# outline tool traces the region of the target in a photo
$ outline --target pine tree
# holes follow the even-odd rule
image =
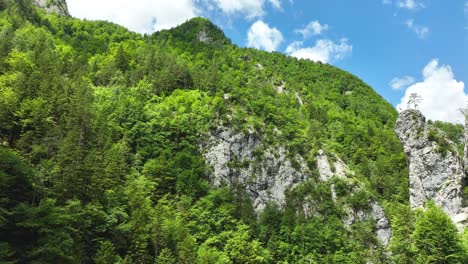
[[[413,213],[409,207],[410,206],[402,205],[396,211],[391,219],[391,225],[392,235],[390,243],[389,248],[392,253],[391,257],[392,263],[400,264],[411,263],[414,259],[415,253],[412,247],[412,238],[411,236],[414,230],[414,220]]]
[[[155,263],[158,264],[176,264],[177,262],[176,258],[173,255],[169,249],[165,248],[161,251],[161,252],[157,259]]]
[[[431,201],[427,206],[427,210],[419,215],[416,219],[414,235],[414,246],[416,253],[416,263],[438,263],[442,264],[451,263],[467,263],[468,257],[461,243],[461,239],[459,235],[456,227],[448,216],[438,207]]]
[[[100,247],[97,252],[94,260],[95,260],[96,264],[112,264],[117,263],[121,260],[120,256],[115,253],[115,248],[111,241],[104,241],[100,243]]]

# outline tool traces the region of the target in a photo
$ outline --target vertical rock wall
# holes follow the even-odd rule
[[[212,182],[215,186],[219,186],[224,183],[230,186],[241,185],[252,198],[255,211],[259,212],[265,207],[267,202],[272,201],[283,207],[285,200],[285,194],[286,190],[293,187],[307,179],[309,174],[307,166],[302,157],[298,156],[292,158],[288,157],[288,153],[286,148],[282,146],[265,146],[254,132],[250,133],[237,133],[231,129],[227,128],[221,128],[212,132],[208,140],[202,148],[206,161],[212,168]]]
[[[221,186],[225,184],[229,186],[238,186],[244,189],[251,197],[256,212],[261,212],[268,202],[273,202],[283,207],[285,203],[285,192],[290,189],[307,180],[311,175],[304,159],[300,156],[292,157],[284,146],[269,146],[264,144],[259,136],[253,131],[247,133],[237,132],[229,128],[221,127],[212,131],[204,143],[200,147],[208,165],[212,168],[211,183],[216,186]],[[348,226],[356,222],[371,220],[375,221],[376,235],[383,246],[387,246],[391,235],[389,222],[382,207],[376,201],[369,199],[369,210],[356,210],[350,207],[346,209],[347,213],[342,217],[343,224]],[[342,180],[349,181],[352,185],[354,180],[349,179],[355,175],[342,160],[332,153],[334,162],[330,164],[328,156],[324,151],[320,150],[317,157],[317,167],[320,181],[329,183],[334,202],[337,198],[331,178],[336,177]],[[318,201],[308,201],[314,203]]]
[[[454,143],[449,140],[443,132],[427,123],[425,118],[418,110],[406,110],[401,113],[397,121],[395,130],[403,146],[408,159],[409,165],[410,203],[412,208],[423,208],[428,200],[432,200],[439,206],[449,215],[459,228],[466,226],[467,217],[466,210],[468,209],[463,207],[463,182],[465,178],[465,167],[463,164],[463,159],[459,154]],[[433,137],[448,143],[448,149],[444,149]]]
[[[381,205],[376,201],[372,199],[369,199],[368,204],[370,210],[355,209],[347,205],[343,205],[346,213],[342,219],[345,226],[349,226],[355,222],[364,221],[371,219],[375,221],[375,233],[381,244],[385,247],[388,245],[391,237],[391,232],[389,220],[386,215]],[[327,155],[323,150],[319,150],[317,157],[317,166],[319,173],[319,180],[323,182],[328,182],[335,177],[349,183],[350,187],[354,184],[351,178],[355,174],[340,158],[333,154],[328,154],[333,156],[333,166],[331,166]],[[334,184],[331,182],[330,187],[334,202],[341,197],[337,197]],[[362,183],[354,189],[354,192],[359,192],[362,188]],[[345,197],[346,200],[349,197]]]

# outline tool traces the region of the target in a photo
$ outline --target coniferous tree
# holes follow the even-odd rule
[[[416,254],[415,254],[413,246],[413,239],[412,235],[414,231],[414,214],[407,205],[402,205],[397,208],[395,213],[391,220],[391,227],[392,235],[391,240],[389,246],[389,250],[392,252],[391,259],[393,263],[400,264],[411,263],[414,259]]]
[[[432,202],[427,204],[427,210],[422,212],[416,218],[414,234],[414,244],[416,255],[416,262],[419,263],[465,263],[468,259],[467,253],[461,244],[461,240],[456,227],[448,216],[438,207]]]

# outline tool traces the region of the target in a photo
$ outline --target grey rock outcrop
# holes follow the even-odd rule
[[[68,6],[67,5],[66,0],[34,0],[33,2],[39,7],[44,9],[48,12],[51,13],[55,13],[64,16],[69,16]]]
[[[309,169],[304,159],[298,155],[291,157],[286,147],[280,145],[274,146],[268,146],[262,142],[261,138],[255,131],[243,132],[238,132],[230,128],[220,127],[210,133],[200,147],[207,163],[211,168],[211,181],[214,186],[221,186],[225,185],[241,187],[249,194],[253,202],[253,207],[256,212],[262,211],[268,202],[273,202],[283,207],[285,203],[285,194],[287,190],[295,187],[308,179],[310,175]],[[346,206],[346,214],[342,219],[344,224],[348,226],[358,221],[372,220],[376,222],[376,234],[382,245],[387,246],[391,235],[389,224],[382,207],[375,200],[369,200],[369,210],[357,210]],[[317,166],[319,174],[319,180],[323,182],[329,182],[333,198],[336,203],[337,199],[331,179],[335,177],[353,184],[355,183],[351,178],[354,174],[345,163],[334,154],[328,154],[333,156],[331,165],[327,154],[321,149],[317,157]],[[317,201],[313,199],[306,199],[303,204],[305,214],[311,216],[316,214]],[[276,133],[281,133],[275,129]]]
[[[371,219],[375,221],[375,233],[377,237],[383,246],[387,247],[390,241],[392,234],[389,219],[387,218],[383,208],[380,204],[372,200],[368,200],[368,205],[371,210],[367,212],[363,210],[353,210],[353,208],[347,207],[345,210],[346,215],[342,220],[347,227],[356,222],[365,221]]]
[[[401,112],[396,124],[395,130],[403,146],[409,162],[409,172],[410,204],[413,209],[418,208],[423,208],[428,200],[432,200],[439,206],[449,215],[459,228],[466,226],[466,217],[467,213],[466,208],[463,208],[463,181],[465,177],[463,162],[454,144],[439,130],[426,122],[425,118],[418,110],[406,110]],[[443,150],[433,138],[435,135],[448,144],[448,149]]]
[[[210,39],[206,31],[204,30],[202,30],[198,33],[197,38],[198,40],[203,43],[209,43],[210,41]]]
[[[356,222],[371,220],[371,219],[375,221],[375,232],[377,237],[383,246],[386,247],[389,243],[391,236],[391,231],[389,221],[381,205],[377,202],[371,199],[368,202],[368,206],[371,210],[355,209],[344,204],[345,210],[345,214],[342,220],[346,227]],[[329,159],[323,150],[319,150],[317,157],[317,166],[319,173],[319,180],[325,182],[329,182],[334,176],[346,182],[350,185],[354,185],[353,181],[350,177],[354,176],[354,173],[340,158],[333,154],[332,153],[334,162],[330,165]],[[336,202],[339,197],[337,197],[333,182],[330,186],[332,195],[332,199]],[[354,192],[362,191],[363,185],[359,184],[354,188]]]
[[[286,148],[282,146],[270,147],[265,146],[261,141],[259,136],[252,131],[248,133],[238,133],[228,128],[220,128],[216,131],[213,131],[204,146],[202,146],[203,154],[207,162],[212,168],[212,183],[216,186],[220,186],[226,184],[230,186],[237,185],[244,187],[246,191],[252,198],[255,211],[259,213],[266,205],[266,203],[272,201],[283,207],[285,201],[285,194],[286,190],[293,187],[307,179],[309,174],[307,166],[302,157],[298,156],[292,158],[288,157],[288,152]]]
[[[319,180],[324,181],[328,181],[334,176],[343,179],[350,175],[350,176],[354,175],[354,172],[350,170],[348,166],[338,157],[332,154],[335,161],[331,165],[327,156],[323,150],[319,150],[317,157],[317,166],[319,173]],[[333,164],[333,172],[331,168]]]
[[[319,150],[317,157],[317,166],[319,173],[319,180],[324,181],[329,181],[334,175],[334,174],[331,169],[330,162],[329,164],[328,158],[325,154],[323,150]]]
[[[386,216],[384,210],[381,205],[376,202],[372,201],[371,200],[370,205],[372,209],[372,215],[371,213],[372,218],[376,221],[376,234],[378,238],[384,247],[386,247],[389,243],[392,234],[391,232],[389,220]]]

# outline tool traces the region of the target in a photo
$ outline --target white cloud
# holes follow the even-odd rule
[[[302,34],[304,38],[315,35],[319,35],[324,31],[325,31],[330,27],[326,24],[322,25],[318,22],[320,21],[310,21],[309,24],[302,29],[295,30],[296,33],[298,33]]]
[[[247,46],[252,47],[259,49],[263,49],[267,51],[272,51],[276,50],[283,40],[282,33],[278,29],[274,27],[270,28],[269,25],[260,20],[259,20],[253,24],[248,31],[248,41]]]
[[[400,90],[409,86],[415,83],[415,79],[413,77],[409,76],[403,76],[405,77],[397,78],[393,78],[390,83],[390,86],[395,90]]]
[[[150,33],[158,30],[171,28],[186,21],[186,20],[199,15],[199,11],[192,0],[135,0],[131,1],[121,0],[67,0],[69,10],[72,16],[80,18],[84,18],[92,20],[107,20],[125,26],[130,30],[142,33]]]
[[[247,19],[252,19],[258,17],[262,17],[265,13],[264,7],[266,0],[195,0],[199,2],[203,2],[207,4],[211,3],[216,5],[222,12],[229,15],[240,14],[245,15]],[[281,4],[281,0],[267,0],[274,8],[282,10]]]
[[[411,10],[415,10],[420,8],[424,8],[425,6],[421,3],[416,0],[401,0],[397,2],[397,6],[400,8]]]
[[[401,100],[400,104],[397,105],[397,109],[402,110],[408,108],[408,101],[411,94],[415,93],[419,95],[422,99],[419,105],[420,110],[428,119],[435,120],[440,120],[448,122],[458,123],[463,121],[463,117],[459,110],[460,109],[465,107],[468,96],[464,91],[464,83],[455,79],[452,69],[449,65],[439,65],[438,60],[434,59],[423,68],[423,73],[424,81],[416,83],[406,89],[404,97]]]
[[[427,37],[430,31],[428,27],[418,25],[414,24],[414,20],[412,19],[410,19],[406,21],[406,26],[415,33],[419,37],[417,38],[423,39]]]
[[[302,59],[307,59],[315,61],[320,61],[326,63],[333,61],[337,61],[342,59],[346,56],[352,52],[352,46],[348,44],[347,39],[342,38],[339,43],[335,43],[331,40],[325,39],[318,40],[314,46],[310,47],[303,47],[303,42],[296,41],[289,45],[286,50],[286,53],[294,57]]]
[[[395,3],[395,4],[398,8],[410,10],[416,10],[421,8],[425,8],[425,5],[423,4],[418,0],[400,0],[396,1],[388,0],[382,0],[382,3],[388,5]]]
[[[281,5],[281,1],[279,0],[269,0],[269,1],[273,7],[277,8],[278,9],[282,9]]]
[[[265,13],[263,8],[264,0],[207,0],[209,1],[213,1],[223,12],[227,14],[232,15],[236,13],[240,13],[245,15],[249,18],[261,17]]]

